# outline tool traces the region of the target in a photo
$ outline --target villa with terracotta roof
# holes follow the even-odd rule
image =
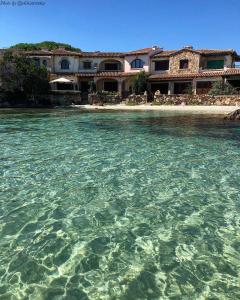
[[[178,50],[165,50],[156,46],[128,52],[74,52],[63,49],[59,49],[51,51],[45,50],[32,51],[24,52],[24,54],[34,59],[37,64],[46,66],[50,75],[50,81],[56,80],[52,85],[52,90],[66,90],[73,89],[82,92],[83,96],[87,96],[91,82],[94,82],[97,90],[102,91],[118,92],[123,98],[132,92],[132,79],[139,71],[145,71],[149,76],[149,90],[152,94],[158,90],[163,94],[184,94],[190,88],[194,94],[203,94],[208,93],[214,81],[225,81],[240,89],[240,66],[239,68],[240,57],[234,50],[194,49],[191,45]],[[65,78],[66,82],[63,80],[58,82],[58,78]]]

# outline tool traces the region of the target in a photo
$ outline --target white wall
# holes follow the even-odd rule
[[[94,57],[86,57],[82,58],[82,56],[79,60],[79,71],[82,72],[95,72],[99,70],[99,67],[102,62],[107,61],[117,61],[121,63],[122,67],[123,70],[124,68],[124,60],[121,58],[117,57],[104,57],[100,58]],[[85,61],[91,61],[92,65],[92,69],[88,70],[87,69],[83,69],[83,62]],[[95,64],[97,65],[97,69],[93,67],[96,65]]]
[[[77,73],[79,69],[79,59],[78,57],[68,56],[55,56],[54,59],[54,72],[59,73]],[[61,69],[61,62],[63,59],[67,59],[70,63],[70,65],[69,69]]]
[[[129,72],[144,71],[149,72],[149,62],[150,62],[148,54],[144,54],[146,55],[129,55],[125,56],[124,63],[124,70],[125,72]],[[141,69],[132,69],[131,66],[131,62],[136,59],[140,59],[144,61],[144,67]]]

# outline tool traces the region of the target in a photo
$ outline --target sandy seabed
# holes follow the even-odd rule
[[[199,113],[208,114],[227,114],[239,108],[240,108],[239,106],[214,106],[216,105],[208,106],[204,106],[182,105],[175,106],[171,105],[158,105],[160,106],[147,104],[143,105],[135,105],[131,106],[123,104],[107,105],[103,106],[93,105],[86,104],[88,105],[76,105],[73,107],[89,110],[111,110],[118,111],[116,110],[123,111],[166,111],[187,112]]]

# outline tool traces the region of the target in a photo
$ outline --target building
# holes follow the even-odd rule
[[[215,50],[207,49],[195,50],[190,45],[182,49],[178,50],[163,51],[155,55],[151,58],[150,75],[149,79],[152,92],[159,90],[163,94],[183,94],[190,90],[195,94],[206,94],[210,89],[214,81],[227,81],[237,88],[240,88],[240,67],[238,63],[240,59],[239,55],[233,50]]]
[[[54,90],[77,90],[81,91],[83,95],[87,95],[92,82],[94,82],[97,90],[102,90],[112,92],[117,92],[123,96],[123,97],[132,92],[131,82],[134,75],[143,70],[150,74],[151,57],[160,51],[158,47],[153,47],[125,53],[119,52],[73,52],[67,51],[64,49],[59,49],[52,51],[44,50],[23,52],[26,55],[35,60],[38,65],[44,65],[48,70],[50,74],[50,81],[55,81],[51,88]],[[66,82],[63,82],[63,78],[65,78]],[[58,83],[58,78],[61,78]]]
[[[158,89],[163,94],[184,94],[190,91],[196,94],[203,94],[208,92],[211,87],[213,82],[218,81],[230,82],[234,86],[240,89],[240,66],[239,68],[240,56],[233,50],[194,49],[191,45],[178,50],[165,50],[156,46],[151,47],[129,52],[73,52],[60,48],[56,50],[50,51],[46,49],[24,52],[24,54],[35,60],[37,65],[44,65],[50,73],[50,81],[55,81],[52,85],[52,90],[74,90],[81,91],[83,96],[87,96],[90,86],[94,82],[97,90],[101,91],[118,92],[123,98],[132,92],[132,80],[134,75],[141,71],[144,71],[149,74],[149,89],[152,94]]]

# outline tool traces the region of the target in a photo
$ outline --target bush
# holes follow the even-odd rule
[[[44,42],[36,43],[21,43],[11,46],[11,48],[26,51],[38,50],[43,49],[54,50],[60,48],[64,48],[64,49],[69,51],[80,52],[81,50],[81,49],[73,47],[72,46],[68,44],[55,42],[51,41],[42,41]]]
[[[0,76],[2,85],[2,89],[4,93],[10,97],[15,97],[15,95],[21,95],[25,100],[29,100],[33,101],[37,97],[44,94],[48,93],[49,89],[48,75],[47,71],[45,67],[38,67],[30,58],[19,56],[14,55],[10,52],[6,52],[0,62]]]
[[[145,71],[141,71],[136,75],[135,76],[133,80],[133,92],[138,95],[144,93],[146,90],[147,92],[147,84],[148,76]]]
[[[235,95],[240,93],[231,85],[231,84],[227,82],[228,83],[224,83],[221,81],[216,81],[218,82],[214,82],[211,89],[210,90],[208,94],[211,95]]]

